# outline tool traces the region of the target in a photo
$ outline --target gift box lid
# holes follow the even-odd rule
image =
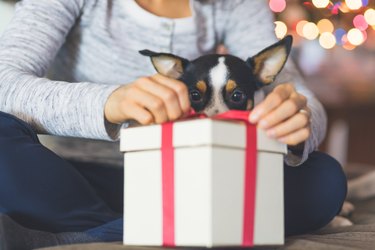
[[[174,148],[205,146],[216,146],[232,148],[245,148],[246,144],[246,139],[245,135],[246,131],[246,126],[244,122],[204,119],[195,119],[193,120],[181,121],[173,123],[173,144]],[[161,137],[162,125],[151,125],[149,126],[144,126],[121,129],[120,138],[120,151],[125,152],[151,150],[161,149]],[[287,152],[286,145],[268,137],[263,130],[257,128],[257,145],[258,151],[265,151],[285,154]]]

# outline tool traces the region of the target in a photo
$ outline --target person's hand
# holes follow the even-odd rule
[[[155,123],[161,123],[175,120],[187,114],[190,109],[190,105],[187,87],[180,81],[157,74],[149,77],[143,77],[138,79],[132,83],[122,86],[114,91],[109,97],[105,105],[105,118],[112,123],[119,124],[129,120],[134,120],[144,125]]]
[[[307,105],[307,101],[306,97],[298,93],[295,89],[292,84],[281,84],[274,88],[274,90],[260,103],[254,108],[249,117],[250,122],[254,123],[258,123],[258,126],[266,131],[267,135],[291,146],[301,145],[310,135],[310,122],[311,112]]]

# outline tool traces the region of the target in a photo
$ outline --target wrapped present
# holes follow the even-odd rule
[[[279,245],[284,243],[283,156],[286,152],[286,146],[266,136],[264,132],[247,122],[248,112],[240,111],[230,111],[213,118],[193,119],[164,124],[122,129],[120,148],[125,153],[124,162],[125,169],[124,212],[124,245],[178,246],[198,246],[202,247],[233,246]]]

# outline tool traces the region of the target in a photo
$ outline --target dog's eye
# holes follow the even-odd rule
[[[240,103],[244,102],[246,100],[246,96],[242,91],[236,90],[232,93],[232,94],[230,98],[232,102],[239,104]]]
[[[191,101],[196,102],[200,102],[202,100],[202,96],[200,92],[197,90],[194,90],[190,91],[190,97]]]

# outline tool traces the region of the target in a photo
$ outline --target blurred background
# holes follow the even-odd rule
[[[316,94],[327,110],[329,121],[329,127],[327,137],[321,148],[332,155],[350,170],[352,168],[358,169],[359,164],[364,171],[375,166],[375,9],[375,0],[338,0],[334,1],[324,0],[269,0],[269,7],[275,14],[275,32],[277,37],[281,38],[288,34],[294,35],[294,44],[293,57],[299,66],[306,79],[309,88]]]
[[[294,48],[292,56],[299,66],[306,79],[307,85],[316,95],[326,108],[329,120],[328,134],[320,149],[336,157],[348,170],[360,165],[362,170],[375,167],[375,0],[263,0],[268,2],[269,7],[275,15],[275,32],[277,37],[281,38],[288,34],[294,35]],[[14,1],[0,0],[0,34],[9,21],[14,11]]]

